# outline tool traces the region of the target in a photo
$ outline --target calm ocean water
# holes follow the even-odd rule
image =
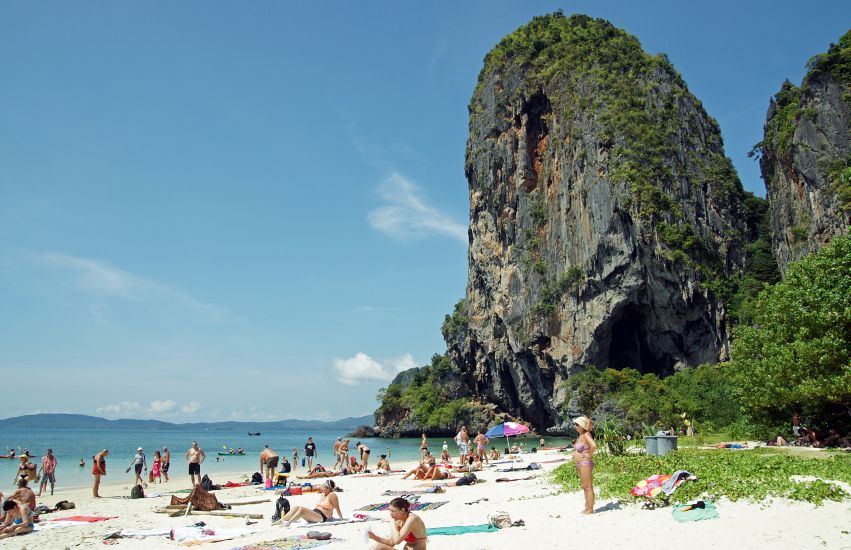
[[[282,456],[291,457],[293,448],[298,449],[299,457],[304,456],[304,444],[311,435],[318,448],[318,462],[328,466],[333,464],[333,445],[337,437],[346,435],[342,432],[287,430],[275,430],[263,431],[261,436],[248,436],[246,431],[226,430],[70,430],[37,429],[27,430],[5,430],[0,427],[0,455],[13,448],[18,452],[27,448],[37,465],[48,447],[52,448],[58,462],[56,475],[57,487],[79,487],[91,484],[91,457],[103,448],[109,449],[105,482],[125,481],[129,483],[133,480],[133,473],[124,473],[139,445],[144,448],[150,468],[155,450],[168,447],[172,454],[171,477],[188,475],[184,454],[195,439],[207,454],[202,471],[209,474],[215,483],[223,483],[228,480],[217,477],[215,473],[241,471],[247,474],[258,471],[259,453],[266,443]],[[361,440],[371,448],[371,461],[376,461],[379,455],[389,453],[391,463],[418,459],[419,439],[366,439]],[[0,491],[5,492],[12,488],[19,460],[1,459],[0,464]],[[220,457],[216,455],[226,447],[244,448],[249,455]],[[536,437],[519,438],[527,449],[537,445]],[[444,439],[430,439],[430,447],[433,452],[440,450]],[[566,439],[547,438],[547,444],[555,446],[565,443]],[[494,444],[502,451],[505,445],[502,439]],[[449,439],[450,452],[455,453],[455,444]],[[81,457],[87,463],[83,469],[78,465]],[[350,448],[354,448],[355,439]]]

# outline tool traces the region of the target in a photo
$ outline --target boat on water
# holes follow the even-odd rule
[[[244,452],[238,453],[218,452],[217,454],[220,456],[245,456],[248,454]]]
[[[248,435],[251,436],[259,436],[262,434],[259,432],[248,432]]]

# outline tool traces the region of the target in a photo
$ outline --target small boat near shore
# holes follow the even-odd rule
[[[240,453],[238,453],[218,452],[217,454],[220,456],[245,456],[248,454],[244,452]]]
[[[261,434],[261,432],[248,432],[248,435],[251,436],[260,436]]]

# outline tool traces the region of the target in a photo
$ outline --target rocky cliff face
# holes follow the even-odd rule
[[[847,234],[851,223],[848,188],[851,178],[851,136],[848,131],[851,118],[851,31],[825,54],[814,57],[800,88],[786,82],[781,90],[771,101],[767,115],[760,165],[770,204],[773,250],[781,270],[794,261],[828,243],[834,235]]]
[[[590,367],[632,368],[661,374],[721,359],[728,353],[729,331],[719,290],[727,278],[741,270],[745,260],[744,241],[748,232],[741,213],[742,188],[723,147],[717,123],[708,115],[664,56],[648,56],[635,38],[601,20],[556,14],[537,18],[503,40],[487,57],[470,104],[470,120],[465,167],[470,189],[470,244],[465,326],[446,336],[450,355],[469,392],[504,412],[527,420],[540,430],[562,423],[566,396],[561,383],[576,369]]]

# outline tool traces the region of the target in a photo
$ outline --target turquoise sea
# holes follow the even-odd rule
[[[137,448],[143,447],[150,467],[155,451],[167,446],[172,454],[171,477],[188,476],[184,453],[196,439],[208,456],[202,467],[202,473],[208,473],[215,483],[227,482],[216,473],[240,471],[249,474],[258,470],[258,455],[266,443],[282,456],[291,457],[293,448],[298,449],[299,458],[303,457],[306,440],[311,435],[318,448],[318,462],[330,466],[334,461],[332,451],[335,440],[346,433],[326,431],[276,430],[263,431],[261,436],[248,436],[246,431],[227,429],[190,430],[186,429],[152,430],[91,430],[61,429],[4,430],[0,427],[0,454],[6,454],[7,449],[14,449],[18,452],[28,449],[34,463],[38,465],[47,448],[52,448],[58,462],[56,475],[57,488],[86,486],[91,483],[91,459],[94,454],[104,448],[109,449],[106,482],[125,481],[129,483],[133,480],[133,473],[124,473]],[[420,439],[388,439],[368,438],[361,440],[371,448],[371,461],[376,461],[381,454],[388,454],[391,466],[396,462],[417,460]],[[6,492],[12,488],[19,461],[0,459],[0,492]],[[244,448],[248,456],[217,456],[225,447]],[[516,438],[528,449],[538,445],[538,437]],[[444,439],[430,439],[430,450],[440,452]],[[557,446],[570,441],[566,439],[547,438],[547,445]],[[505,446],[505,440],[493,443],[501,452]],[[449,439],[450,452],[456,454],[454,442]],[[82,457],[87,465],[81,469],[78,463]]]

